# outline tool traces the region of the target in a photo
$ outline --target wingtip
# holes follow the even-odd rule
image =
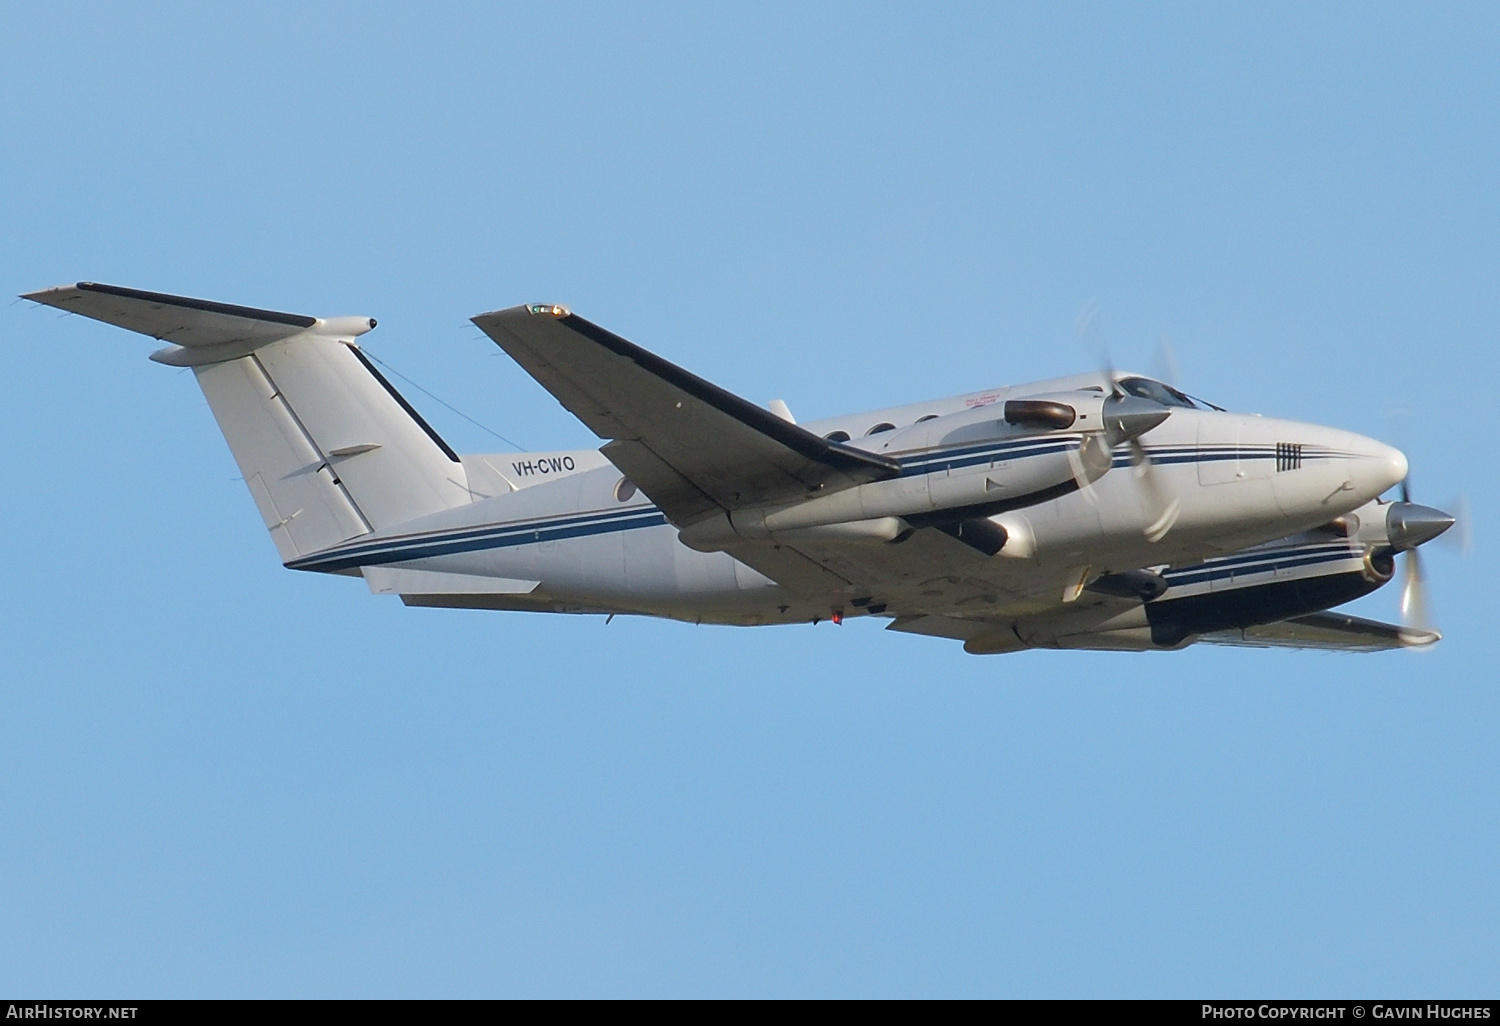
[[[19,298],[46,305],[50,305],[48,299],[53,298],[62,293],[76,290],[85,283],[67,283],[46,288],[27,293],[20,294]]]
[[[1415,628],[1402,628],[1398,635],[1403,647],[1411,649],[1423,649],[1430,648],[1442,639],[1442,634],[1435,630]]]
[[[509,320],[518,322],[533,317],[541,317],[562,320],[573,316],[570,308],[564,305],[551,303],[536,303],[511,307],[477,314],[469,319],[482,328],[487,324],[494,324]]]

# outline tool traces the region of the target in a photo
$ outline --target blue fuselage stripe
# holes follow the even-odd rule
[[[1302,549],[1286,549],[1271,553],[1263,553],[1248,559],[1233,561],[1233,565],[1225,565],[1231,561],[1222,561],[1164,573],[1170,589],[1213,581],[1274,572],[1278,570],[1359,559],[1359,555],[1345,545],[1336,551],[1313,552]]]
[[[355,544],[288,562],[289,568],[331,571],[642,529],[668,524],[666,516],[654,506],[639,506],[626,509],[571,514],[510,523],[447,530],[424,536],[392,537]],[[931,451],[902,461],[901,476],[915,476],[964,469],[990,463],[1077,451],[1082,436],[1072,435],[1042,439],[1033,438]],[[1204,462],[1252,458],[1275,459],[1273,446],[1177,446],[1147,447],[1151,460],[1161,464]],[[1219,575],[1233,563],[1266,560],[1264,553],[1205,564],[1192,573]],[[1303,458],[1345,455],[1331,451],[1306,449]],[[1113,466],[1129,466],[1130,455],[1115,453]],[[1180,576],[1184,570],[1166,575],[1175,584],[1195,583]]]
[[[434,535],[424,538],[392,539],[355,548],[335,551],[287,564],[293,568],[327,571],[429,558],[460,553],[498,549],[666,525],[668,519],[653,506],[626,511],[613,511],[606,515],[578,516],[532,521]]]
[[[1078,436],[1044,440],[1031,439],[998,445],[991,443],[980,446],[964,447],[925,453],[917,456],[903,458],[901,476],[912,476],[974,466],[996,461],[1027,458],[1032,456],[1065,453],[1078,447]]]

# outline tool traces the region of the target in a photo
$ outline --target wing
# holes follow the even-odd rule
[[[1436,643],[1441,637],[1437,632],[1412,629],[1337,613],[1319,612],[1267,625],[1202,634],[1194,642],[1239,647],[1319,649],[1328,651],[1371,652],[1402,648],[1423,647]],[[967,651],[971,643],[982,643],[984,653],[1014,651],[1029,647],[1018,635],[1014,637],[1004,621],[992,618],[970,618],[936,615],[902,615],[892,621],[887,629],[904,632],[965,641]],[[1118,645],[1076,645],[1068,647],[1091,647],[1139,650],[1141,646],[1123,642]]]
[[[702,379],[559,307],[530,305],[476,316],[474,322],[600,437],[610,440],[601,450],[680,528],[713,513],[774,505],[897,475],[901,465],[892,459],[828,441]],[[918,588],[926,605],[948,608],[956,604],[1013,601],[1027,582],[1024,568],[990,559],[1004,539],[987,521],[967,521],[941,527],[921,527],[897,545],[804,540],[793,543],[748,542],[725,547],[725,552],[792,591],[832,610],[907,611],[900,597]],[[1045,591],[1061,593],[1061,581],[1035,585]]]
[[[1282,647],[1357,652],[1370,652],[1431,645],[1442,638],[1438,632],[1404,627],[1326,611],[1296,617],[1268,625],[1205,634],[1196,639],[1209,644],[1247,647]]]
[[[472,321],[601,438],[609,439],[601,451],[676,524],[683,527],[713,513],[792,502],[816,491],[830,492],[897,475],[898,462],[828,441],[710,383],[558,306],[522,306],[476,316]]]

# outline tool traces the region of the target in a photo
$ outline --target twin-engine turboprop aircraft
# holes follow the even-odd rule
[[[600,450],[457,455],[379,373],[355,341],[377,323],[369,317],[315,318],[81,282],[24,297],[167,341],[153,361],[193,369],[284,563],[291,568],[364,577],[371,590],[420,606],[659,616],[699,623],[761,625],[882,616],[895,631],[957,639],[973,654],[1034,648],[1175,649],[1195,642],[1365,650],[1432,644],[1440,635],[1419,624],[1387,625],[1327,611],[1391,580],[1396,552],[1409,552],[1408,605],[1416,602],[1415,548],[1452,525],[1453,517],[1422,505],[1379,498],[1408,475],[1402,452],[1340,429],[1228,413],[1149,378],[1106,371],[797,425],[783,402],[760,408],[551,303],[480,314],[473,322],[606,443]]]

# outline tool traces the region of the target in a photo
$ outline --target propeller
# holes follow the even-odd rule
[[[1157,402],[1123,392],[1106,347],[1100,346],[1100,373],[1106,395],[1103,413],[1106,427],[1101,436],[1087,436],[1074,462],[1075,476],[1086,499],[1097,504],[1098,498],[1089,485],[1113,465],[1113,448],[1123,443],[1128,446],[1134,483],[1148,518],[1143,536],[1152,543],[1162,540],[1176,523],[1181,511],[1180,501],[1166,488],[1140,437],[1166,419],[1171,411]],[[1094,332],[1097,316],[1097,305],[1091,302],[1079,316],[1076,328],[1081,341]],[[1169,343],[1164,340],[1161,350],[1172,362]],[[1093,470],[1093,477],[1085,476]]]
[[[1177,497],[1167,492],[1146,451],[1139,439],[1131,439],[1129,444],[1133,466],[1133,473],[1143,493],[1147,514],[1153,518],[1143,531],[1146,539],[1153,543],[1161,541],[1175,524],[1181,513],[1181,504]]]
[[[1180,365],[1177,359],[1174,346],[1169,337],[1164,334],[1159,339],[1152,363],[1153,374],[1158,380],[1172,387],[1178,387],[1181,379]]]
[[[1426,576],[1417,549],[1407,551],[1404,563],[1400,608],[1403,626],[1417,630],[1429,631],[1434,629],[1427,597]]]
[[[1180,501],[1166,489],[1141,439],[1142,435],[1166,419],[1170,411],[1153,401],[1125,393],[1120,387],[1118,378],[1107,356],[1103,360],[1102,373],[1109,395],[1105,402],[1106,439],[1112,447],[1123,442],[1128,446],[1132,468],[1132,476],[1149,519],[1143,533],[1148,541],[1154,543],[1162,540],[1175,524],[1181,512]]]
[[[1098,505],[1098,497],[1092,484],[1110,470],[1113,462],[1113,453],[1105,438],[1100,433],[1090,433],[1083,436],[1077,449],[1067,451],[1074,479],[1082,495],[1090,504]]]
[[[1393,548],[1404,553],[1400,607],[1403,626],[1414,630],[1429,631],[1434,630],[1427,594],[1426,576],[1417,547],[1442,534],[1456,522],[1454,517],[1441,511],[1412,502],[1409,476],[1400,486],[1401,502],[1391,505],[1387,514],[1387,532]]]
[[[1470,555],[1473,547],[1472,528],[1472,519],[1470,515],[1468,500],[1466,493],[1460,492],[1450,505],[1454,512],[1458,531],[1453,535],[1453,543],[1456,547],[1459,554],[1466,557]],[[1443,540],[1448,540],[1446,535]]]
[[[1387,517],[1387,534],[1394,549],[1405,553],[1402,577],[1400,608],[1403,625],[1413,630],[1434,630],[1427,592],[1426,573],[1417,547],[1440,536],[1444,544],[1456,546],[1464,556],[1470,551],[1470,519],[1466,498],[1461,495],[1449,506],[1457,511],[1456,516],[1412,502],[1410,475],[1400,483],[1400,501],[1390,505]],[[1413,411],[1409,406],[1402,404],[1391,407],[1387,412],[1397,436],[1409,436]],[[1449,534],[1445,532],[1456,523],[1458,530]]]

